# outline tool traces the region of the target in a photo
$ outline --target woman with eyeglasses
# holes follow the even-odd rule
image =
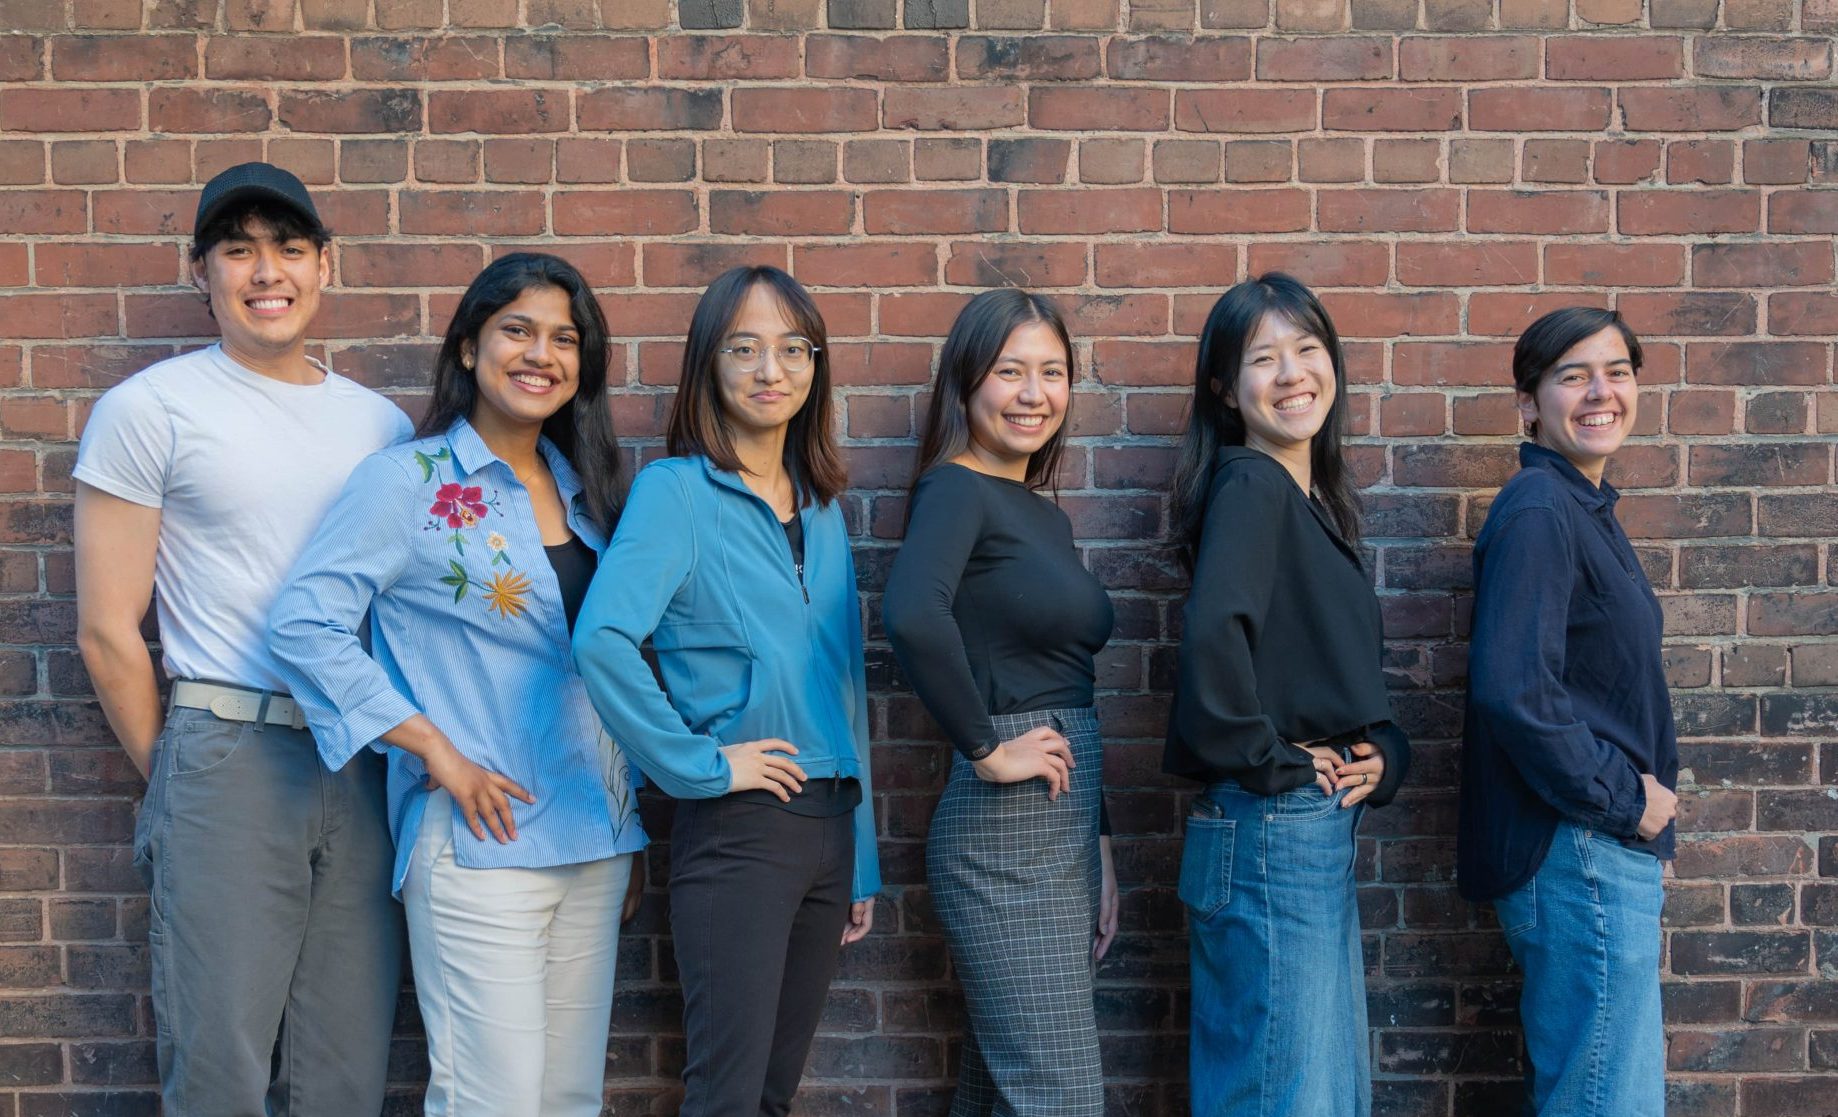
[[[656,784],[677,799],[671,845],[671,925],[683,993],[686,1047],[684,1117],[788,1113],[837,963],[839,948],[869,934],[879,882],[871,795],[865,671],[855,571],[839,500],[847,480],[832,431],[831,381],[823,320],[805,289],[779,268],[743,266],[723,274],[706,290],[693,314],[668,431],[668,456],[641,471],[581,613],[573,641],[576,660],[603,722]],[[656,652],[662,688],[639,651],[648,638]]]

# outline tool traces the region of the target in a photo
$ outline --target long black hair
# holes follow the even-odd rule
[[[1183,561],[1191,568],[1200,540],[1217,450],[1224,445],[1245,445],[1246,429],[1241,412],[1226,401],[1234,395],[1247,346],[1267,315],[1277,314],[1324,345],[1331,358],[1336,388],[1334,401],[1310,448],[1313,489],[1347,543],[1358,545],[1360,500],[1342,456],[1347,392],[1344,359],[1336,329],[1322,304],[1308,287],[1285,273],[1270,272],[1233,286],[1214,304],[1201,333],[1191,405],[1172,483],[1171,522]]]
[[[748,294],[756,285],[771,289],[790,325],[814,345],[814,366],[808,398],[789,423],[783,460],[801,504],[828,504],[847,488],[847,473],[835,441],[828,342],[824,322],[812,298],[799,282],[779,268],[759,265],[735,267],[719,276],[702,295],[692,316],[678,386],[667,427],[667,451],[672,456],[703,455],[719,469],[739,473],[743,467],[732,442],[719,391],[718,357]]]
[[[1571,348],[1604,329],[1616,328],[1624,341],[1636,377],[1644,364],[1643,349],[1637,336],[1618,311],[1596,307],[1578,306],[1551,311],[1537,319],[1517,340],[1513,352],[1512,372],[1515,390],[1533,396],[1545,376]],[[1527,422],[1528,433],[1535,441],[1538,431],[1537,420]]]
[[[606,531],[612,530],[624,497],[623,466],[607,400],[607,326],[599,303],[586,280],[573,265],[555,255],[517,251],[490,263],[469,285],[452,317],[436,360],[429,407],[416,429],[417,438],[444,433],[457,419],[470,416],[478,396],[475,373],[464,365],[465,349],[478,350],[482,330],[491,317],[532,289],[553,288],[567,295],[573,324],[580,334],[578,388],[573,398],[543,423],[542,432],[566,457],[581,479],[589,518]]]
[[[1069,332],[1056,305],[1044,296],[1013,288],[996,288],[977,295],[958,314],[943,345],[938,375],[930,403],[912,484],[931,469],[962,454],[971,442],[967,405],[989,375],[1014,329],[1030,323],[1042,323],[1054,331],[1064,348],[1068,382],[1075,374],[1074,355]],[[1071,396],[1061,424],[1041,448],[1030,455],[1025,476],[1028,488],[1039,488],[1054,477],[1071,419]]]

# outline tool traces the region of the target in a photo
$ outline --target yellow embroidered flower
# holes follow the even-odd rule
[[[502,534],[495,532],[491,532],[488,536],[486,541],[488,548],[495,552],[502,552],[508,547],[508,542]]]
[[[525,597],[532,585],[526,577],[515,571],[494,573],[489,584],[484,588],[488,608],[498,612],[505,618],[520,617],[526,612]]]

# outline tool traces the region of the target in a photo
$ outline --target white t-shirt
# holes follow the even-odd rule
[[[250,371],[215,346],[154,364],[103,394],[84,430],[73,475],[77,480],[132,503],[162,509],[155,568],[158,614],[166,673],[171,677],[220,681],[275,690],[284,689],[266,642],[267,613],[288,572],[360,459],[411,434],[411,423],[388,399],[328,370],[319,385],[288,384]]]

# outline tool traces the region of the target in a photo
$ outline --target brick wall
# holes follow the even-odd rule
[[[1092,566],[1116,594],[1118,634],[1100,662],[1125,932],[1100,978],[1113,1113],[1184,1113],[1185,947],[1174,881],[1183,790],[1157,773],[1180,576],[1156,541],[1195,330],[1220,289],[1246,273],[1284,267],[1320,288],[1348,339],[1354,433],[1400,717],[1420,741],[1415,786],[1367,825],[1360,866],[1380,1111],[1395,1115],[1507,1114],[1520,1061],[1509,958],[1489,914],[1458,901],[1449,878],[1470,540],[1515,456],[1506,360],[1512,336],[1542,310],[1576,301],[1618,305],[1650,342],[1639,434],[1614,462],[1623,519],[1665,604],[1685,777],[1681,849],[1667,910],[1667,1001],[1674,1115],[1838,1113],[1838,985],[1838,794],[1838,502],[1832,494],[1838,90],[1833,84],[1834,0],[941,0],[119,0],[0,0],[0,825],[0,1115],[153,1113],[144,895],[125,855],[139,782],[111,741],[74,651],[69,478],[75,439],[99,390],[210,333],[200,302],[179,282],[196,185],[229,164],[265,156],[313,183],[341,240],[320,330],[334,363],[410,406],[457,293],[494,250],[537,244],[575,259],[601,288],[615,333],[619,431],[629,440],[656,439],[698,287],[739,261],[786,265],[815,290],[833,331],[864,584],[871,602],[893,550],[918,398],[952,313],[977,288],[1016,282],[1052,292],[1073,316],[1082,376],[1062,491]],[[886,890],[872,939],[846,953],[800,1112],[942,1114],[962,1020],[923,885],[923,833],[948,760],[882,646],[870,651]],[[660,894],[625,941],[608,1079],[613,1113],[668,1113],[682,1049]],[[393,1112],[416,1111],[417,1023],[407,997]]]

